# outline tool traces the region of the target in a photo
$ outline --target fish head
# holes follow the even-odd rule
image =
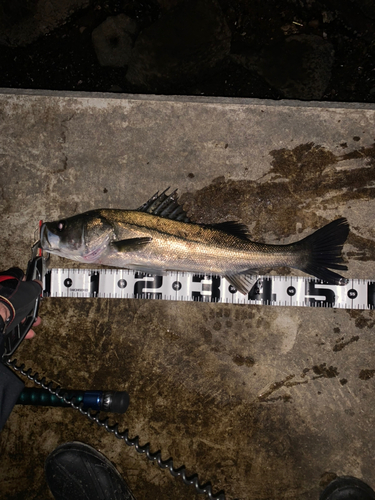
[[[112,230],[111,224],[97,211],[92,211],[56,221],[43,223],[41,229],[40,236],[41,246],[45,251],[70,259],[88,263],[97,261],[107,248]]]

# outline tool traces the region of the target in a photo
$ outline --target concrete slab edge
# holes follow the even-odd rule
[[[199,96],[160,95],[148,94],[134,94],[87,92],[65,91],[24,89],[14,89],[0,88],[0,95],[61,98],[92,99],[125,100],[159,102],[171,102],[211,104],[216,105],[220,104],[227,105],[255,105],[272,107],[295,108],[345,109],[352,110],[375,110],[375,103],[365,103],[313,101],[283,100],[270,100],[250,98],[239,98],[221,97]]]

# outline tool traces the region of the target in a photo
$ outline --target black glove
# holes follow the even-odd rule
[[[24,274],[22,270],[18,268],[10,268],[8,271],[0,272],[0,302],[4,304],[8,309],[10,313],[9,319],[5,323],[3,322],[0,315],[0,334],[5,332],[5,330],[13,330],[27,315],[33,309],[36,299],[42,292],[42,286],[38,283],[34,281],[22,281]]]

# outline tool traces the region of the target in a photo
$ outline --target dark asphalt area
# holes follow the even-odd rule
[[[2,44],[0,54],[0,87],[59,90],[196,95],[262,98],[268,99],[301,98],[299,93],[293,94],[293,89],[285,94],[283,83],[279,81],[285,70],[294,82],[306,78],[305,60],[294,53],[280,54],[280,48],[289,37],[313,35],[332,47],[334,55],[325,72],[327,84],[317,101],[332,101],[370,103],[375,101],[375,2],[363,0],[217,0],[230,32],[230,51],[213,69],[198,76],[185,73],[179,78],[165,74],[166,83],[141,86],[129,82],[126,77],[127,68],[104,67],[99,64],[92,42],[92,31],[110,16],[116,16],[122,13],[137,21],[137,34],[133,36],[133,44],[139,34],[154,24],[178,4],[177,0],[151,0],[147,1],[127,0],[92,0],[88,7],[74,13],[64,24],[25,46],[12,47]],[[0,12],[4,24],[18,23],[20,19],[32,16],[37,0],[19,0],[12,2],[1,0]],[[241,59],[250,58],[252,62],[263,58],[263,70],[256,70],[256,64],[240,64]]]

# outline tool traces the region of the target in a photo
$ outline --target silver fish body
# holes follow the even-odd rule
[[[41,231],[41,245],[44,250],[80,262],[104,265],[138,270],[155,274],[173,270],[224,275],[241,293],[248,293],[250,285],[246,275],[255,273],[260,270],[269,269],[285,266],[298,269],[338,284],[344,284],[347,280],[329,269],[347,269],[341,262],[341,250],[349,231],[346,219],[338,219],[299,242],[286,245],[268,245],[251,241],[244,226],[235,222],[226,223],[209,226],[185,222],[185,214],[180,210],[178,219],[165,217],[165,210],[155,210],[155,205],[160,208],[160,204],[146,205],[137,210],[100,209],[87,212],[59,221],[43,224]],[[176,201],[175,197],[164,195],[165,191],[161,196],[165,206]]]

